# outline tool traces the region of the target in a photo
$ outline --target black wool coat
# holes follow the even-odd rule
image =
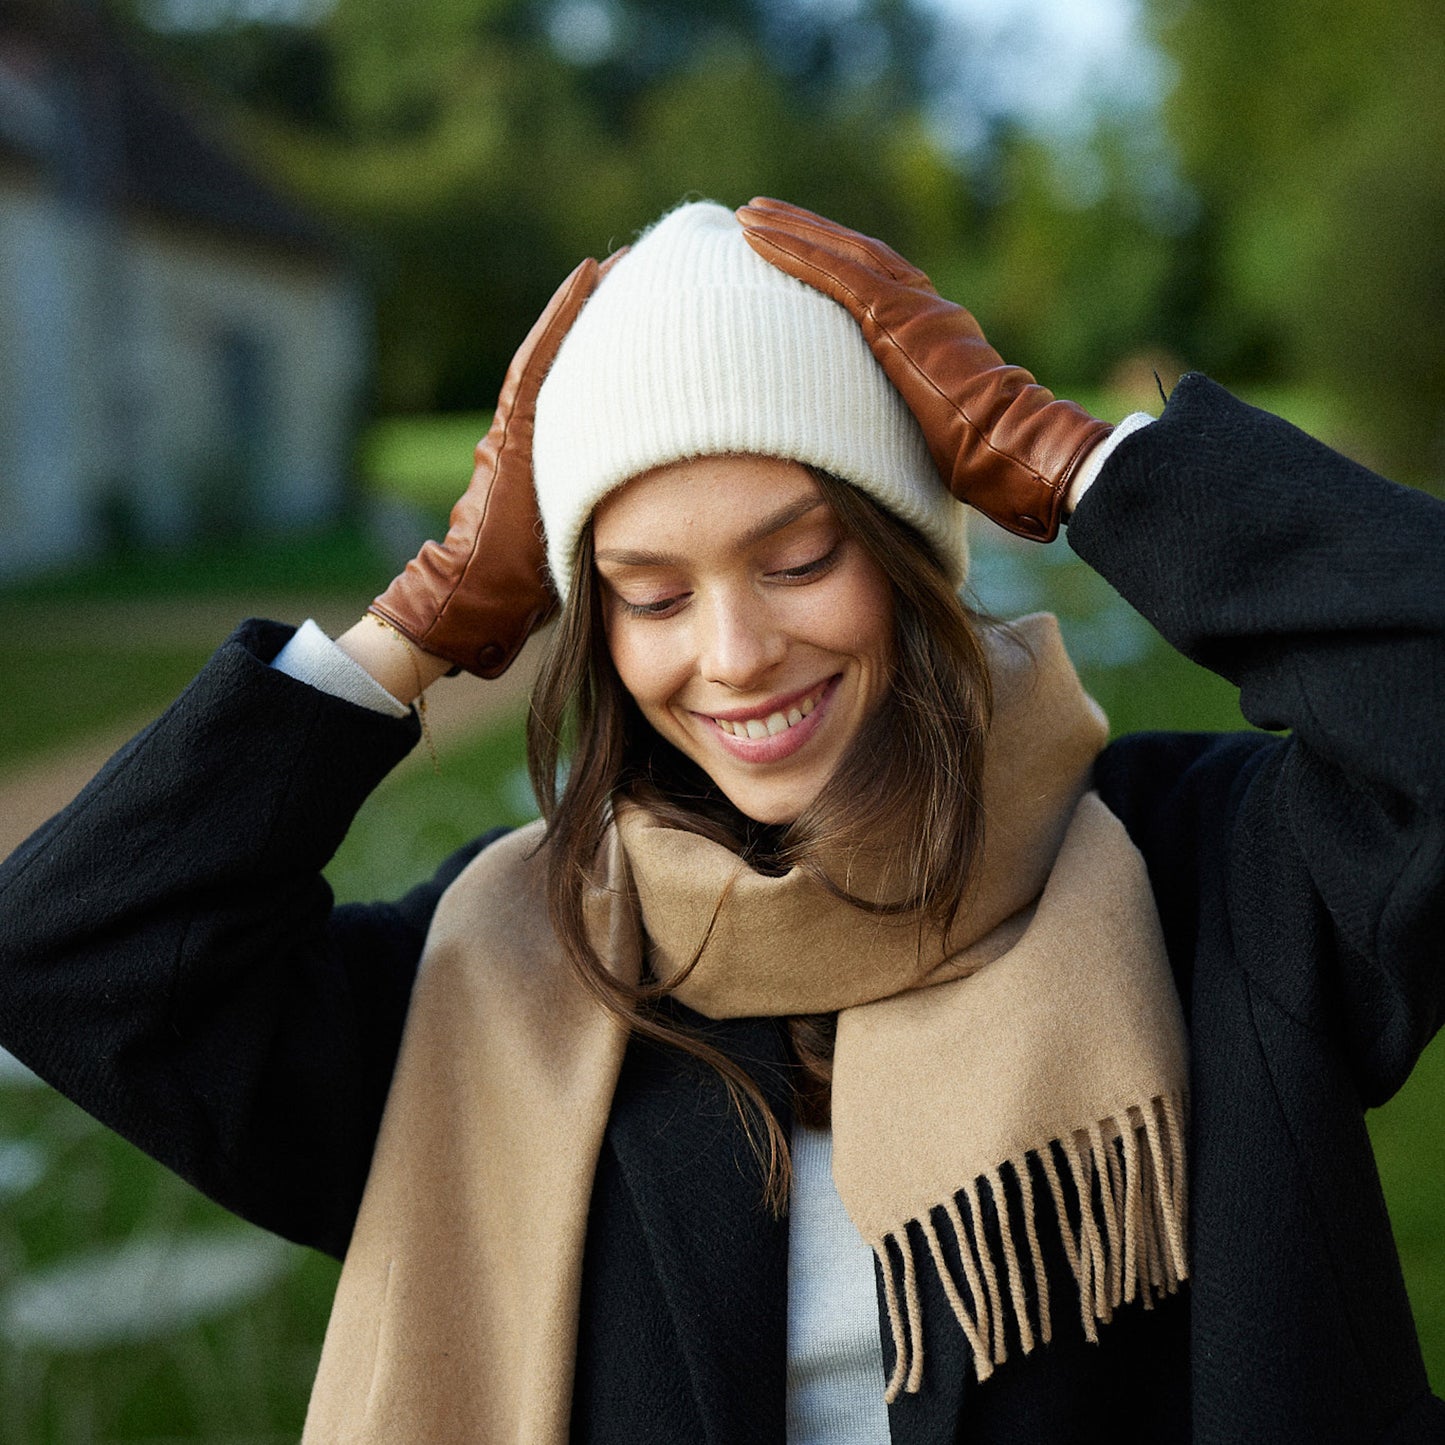
[[[1125,736],[1099,757],[1095,782],[1147,859],[1191,1039],[1191,1283],[1154,1311],[1127,1305],[1091,1346],[1056,1303],[1056,1339],[977,1383],[946,1300],[924,1269],[925,1388],[889,1408],[894,1442],[1343,1445],[1445,1443],[1445,1406],[1428,1388],[1362,1116],[1401,1086],[1445,1008],[1445,505],[1382,480],[1196,375],[1182,380],[1159,421],[1121,443],[1070,523],[1069,543],[1184,653],[1235,682],[1257,734]],[[247,623],[182,696],[0,868],[0,1041],[87,1109],[245,1218],[338,1256],[344,1252],[362,1191],[421,947],[437,898],[486,838],[448,860],[435,877],[394,903],[335,907],[320,873],[367,793],[416,740],[416,724],[368,713],[268,669],[287,629]],[[759,1175],[713,1074],[637,1042],[629,1049],[606,1133],[589,1215],[573,1419],[578,1442],[783,1442],[787,1226],[759,1209]],[[787,1126],[786,1053],[776,1020],[704,1021],[677,1009],[760,1077]]]

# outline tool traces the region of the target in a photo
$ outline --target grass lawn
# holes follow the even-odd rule
[[[328,598],[353,601],[358,613],[393,570],[361,525],[351,524],[322,533],[293,538],[210,544],[176,552],[123,556],[0,590],[0,771],[157,713],[185,684],[235,623],[265,604],[293,599],[295,621]]]
[[[210,652],[205,646],[150,646],[125,652],[101,645],[67,645],[38,650],[0,642],[0,672],[7,684],[0,692],[0,770],[17,765],[158,710],[183,688]]]
[[[194,599],[286,593],[338,592],[377,589],[377,568],[385,562],[363,524],[352,520],[317,532],[275,537],[259,536],[194,544],[179,549],[130,552],[72,568],[49,572],[32,580],[0,588],[0,619],[26,608],[42,608],[53,603],[121,603],[150,599]]]

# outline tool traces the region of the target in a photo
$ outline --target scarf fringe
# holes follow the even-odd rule
[[[1187,1185],[1183,1125],[1188,1096],[1182,1092],[1160,1095],[986,1171],[945,1201],[873,1244],[882,1272],[896,1361],[884,1395],[888,1403],[921,1389],[924,1359],[921,1296],[910,1226],[917,1225],[945,1294],[970,1348],[980,1382],[1007,1360],[1006,1320],[1009,1316],[1024,1354],[1052,1337],[1050,1290],[1035,1225],[1036,1203],[1029,1161],[1035,1161],[1046,1179],[1063,1247],[1077,1286],[1081,1323],[1087,1340],[1098,1343],[1098,1324],[1111,1321],[1115,1307],[1140,1299],[1147,1310],[1186,1280]],[[996,1227],[985,1228],[981,1190],[988,1188]],[[941,1230],[950,1230],[960,1268],[950,1267]],[[1016,1208],[1002,1182],[1005,1167],[1014,1175]],[[1072,1190],[1076,1219],[1071,1218],[1058,1160]],[[1034,1318],[1028,1307],[1029,1281],[1033,1284]],[[1016,1238],[1016,1214],[1023,1225],[1021,1241]]]

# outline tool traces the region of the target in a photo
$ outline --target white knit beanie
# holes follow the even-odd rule
[[[686,458],[732,453],[759,454],[813,465],[853,484],[925,535],[956,584],[966,572],[966,509],[950,496],[933,466],[920,427],[870,351],[856,322],[843,307],[753,253],[733,212],[714,202],[682,205],[654,224],[604,278],[568,333],[538,395],[533,455],[535,480],[554,584],[565,600],[581,528],[600,499],[627,480],[660,465]]]

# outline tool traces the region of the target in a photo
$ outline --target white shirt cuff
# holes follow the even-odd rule
[[[329,638],[312,619],[307,619],[277,655],[270,666],[293,678],[334,696],[377,712],[400,718],[408,716],[410,709],[381,686],[364,667]]]
[[[1106,438],[1096,445],[1084,460],[1070,485],[1066,502],[1067,510],[1071,513],[1087,490],[1091,487],[1108,459],[1123,440],[1155,419],[1149,413],[1135,412],[1123,419]]]

